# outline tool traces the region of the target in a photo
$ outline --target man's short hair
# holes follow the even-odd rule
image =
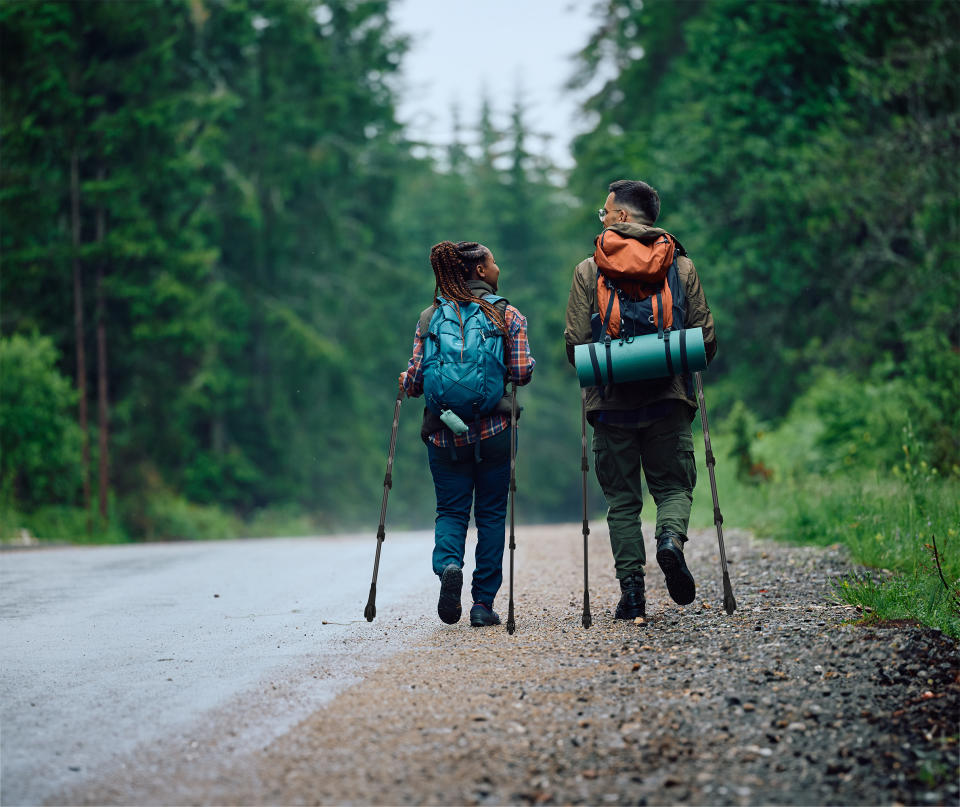
[[[611,183],[608,190],[614,194],[614,199],[617,203],[622,205],[634,214],[643,213],[653,222],[657,220],[660,210],[660,200],[657,192],[653,187],[642,181],[619,180]]]

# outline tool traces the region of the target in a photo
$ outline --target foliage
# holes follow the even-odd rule
[[[365,489],[371,439],[360,426],[350,442],[338,413],[370,414],[362,390],[374,349],[369,328],[354,334],[357,310],[374,292],[386,268],[373,245],[388,241],[383,211],[391,209],[390,155],[397,130],[386,78],[396,67],[403,44],[388,31],[385,2],[182,2],[5,3],[0,11],[3,41],[3,173],[4,335],[39,328],[68,356],[76,347],[71,319],[70,260],[80,258],[88,308],[96,269],[105,273],[113,459],[123,521],[133,535],[157,535],[145,492],[144,478],[155,471],[169,489],[198,504],[216,502],[243,515],[279,502],[317,511],[338,511]],[[69,230],[71,153],[79,160],[80,248],[72,250]]]
[[[83,507],[64,505],[44,505],[32,509],[28,512],[21,512],[8,506],[0,506],[0,543],[12,543],[22,545],[35,542],[81,544],[112,544],[125,542],[129,540],[114,512],[108,524],[94,523],[95,529],[91,532],[88,526],[92,517]]]
[[[799,401],[790,414],[776,429],[758,432],[747,449],[755,455],[777,463],[773,481],[759,485],[739,479],[734,462],[719,463],[716,470],[721,507],[727,524],[750,528],[762,536],[823,546],[840,544],[848,548],[853,561],[873,571],[856,574],[837,586],[838,597],[864,607],[872,618],[918,620],[960,638],[960,614],[957,609],[960,586],[960,473],[942,475],[927,461],[932,449],[921,442],[904,414],[891,436],[900,461],[883,469],[879,458],[894,448],[887,440],[851,456],[852,442],[845,438],[835,441],[830,435],[841,434],[836,421],[820,421],[808,401]],[[744,415],[733,413],[711,432],[718,457],[737,444],[732,420]],[[712,523],[709,496],[698,488],[691,522],[703,528]],[[854,438],[862,434],[863,423],[849,426]],[[821,384],[818,400],[832,399]]]
[[[664,223],[693,255],[716,318],[720,351],[706,378],[719,458],[737,454],[743,485],[720,464],[721,505],[775,531],[849,539],[841,491],[855,498],[868,470],[899,491],[905,426],[946,487],[960,462],[960,333],[958,93],[960,5],[949,0],[837,2],[603,0],[572,84],[586,89],[599,74],[610,77],[583,105],[592,122],[575,142],[576,164],[566,184],[537,152],[538,132],[523,99],[480,98],[458,111],[463,138],[439,154],[407,141],[395,118],[393,81],[407,44],[391,30],[388,0],[189,0],[75,3],[8,0],[0,6],[3,281],[0,335],[50,347],[29,383],[51,391],[58,422],[22,445],[3,434],[5,507],[49,536],[77,534],[78,431],[68,424],[76,378],[75,298],[87,323],[80,341],[93,356],[98,297],[103,303],[108,362],[87,364],[89,404],[102,377],[108,389],[114,533],[135,538],[203,537],[372,526],[379,505],[397,378],[409,356],[416,316],[431,300],[430,246],[443,239],[481,241],[492,249],[503,271],[501,291],[526,315],[537,368],[522,402],[517,502],[519,520],[580,520],[579,393],[562,347],[563,312],[573,266],[590,252],[607,183],[621,177],[645,178],[661,191]],[[389,515],[392,529],[430,523],[434,494],[419,436],[420,401],[404,402]],[[697,493],[695,520],[713,523],[705,477]],[[72,240],[73,191],[77,193],[79,244]],[[39,460],[33,465],[5,459],[20,450]],[[591,474],[591,514],[603,507]],[[74,298],[72,267],[77,262],[81,296]]]
[[[847,585],[849,597],[890,603],[884,614],[909,615],[959,635],[948,589],[960,575],[956,543],[960,425],[956,401],[960,386],[960,272],[960,125],[957,71],[960,66],[960,5],[948,0],[760,3],[749,0],[611,2],[599,3],[601,21],[582,54],[575,86],[587,87],[599,72],[611,76],[584,105],[594,118],[591,128],[576,139],[572,186],[586,207],[602,198],[602,184],[617,178],[644,178],[661,191],[664,226],[678,236],[694,259],[716,318],[720,352],[706,377],[711,411],[718,415],[714,441],[717,457],[734,456],[717,467],[720,502],[727,521],[790,540],[848,544],[857,562],[891,570],[890,580]],[[700,481],[692,521],[701,527],[712,524],[711,502]],[[931,569],[928,545],[936,535],[948,586]]]
[[[864,622],[904,620],[916,621],[936,628],[956,639],[960,639],[960,617],[949,603],[949,592],[945,590],[935,575],[920,575],[920,567],[916,567],[912,576],[899,574],[881,581],[869,574],[855,575],[840,582],[837,588],[838,599],[863,608]]]
[[[136,506],[124,521],[134,534],[143,540],[201,540],[234,538],[242,534],[242,526],[238,519],[215,505],[197,504],[170,493],[160,493],[149,496],[142,500],[128,499],[128,503],[136,502]]]
[[[531,350],[537,362],[532,383],[519,391],[518,400],[523,408],[519,429],[517,508],[524,521],[574,518],[578,499],[579,398],[576,383],[566,361],[562,340],[563,314],[573,268],[587,253],[591,241],[572,236],[561,226],[571,214],[571,202],[550,182],[551,166],[531,153],[528,143],[537,133],[528,129],[520,99],[515,102],[503,126],[495,121],[492,105],[483,99],[473,112],[478,145],[469,149],[456,143],[441,159],[406,162],[398,184],[398,197],[405,201],[395,209],[395,232],[404,235],[397,258],[406,271],[395,283],[395,308],[400,313],[391,329],[392,346],[382,370],[376,433],[381,441],[379,467],[384,467],[392,414],[389,397],[411,353],[418,314],[431,303],[434,281],[428,258],[430,246],[442,240],[477,240],[490,248],[502,270],[499,291],[527,317]],[[403,403],[396,466],[398,474],[390,501],[390,519],[399,525],[423,525],[434,509],[433,489],[419,432],[423,402],[415,399]]]
[[[50,338],[33,335],[17,335],[0,339],[0,489],[3,507],[10,507],[15,500],[26,507],[36,507],[48,501],[73,500],[79,485],[80,430],[74,419],[75,393],[69,380],[57,371],[57,352]]]
[[[768,3],[722,0],[701,5],[653,2],[605,5],[606,19],[581,59],[588,77],[601,56],[615,65],[614,75],[586,106],[597,116],[594,128],[577,139],[574,186],[585,202],[601,197],[598,178],[644,177],[662,192],[664,226],[674,231],[694,257],[717,318],[720,352],[711,372],[721,376],[717,396],[722,412],[741,398],[764,419],[782,417],[819,368],[830,368],[861,381],[877,363],[931,400],[956,394],[955,380],[929,372],[960,345],[955,302],[960,294],[957,266],[960,243],[957,66],[960,7],[956,3],[879,0],[855,4],[818,2]],[[917,350],[938,340],[937,360],[919,368]],[[956,442],[945,453],[958,457]]]

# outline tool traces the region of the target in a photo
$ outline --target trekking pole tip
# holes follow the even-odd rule
[[[724,607],[727,614],[732,615],[736,609],[737,605],[733,593],[728,572],[724,571],[723,575],[724,595]]]
[[[375,596],[376,598],[376,585],[372,583],[367,604],[364,611],[364,616],[368,622],[372,622],[376,615]]]

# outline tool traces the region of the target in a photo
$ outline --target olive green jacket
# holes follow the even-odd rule
[[[665,378],[613,384],[604,388],[586,387],[586,406],[588,415],[605,410],[634,410],[668,399],[679,399],[691,406],[691,416],[697,405],[687,379],[680,374]],[[566,312],[565,340],[568,360],[574,365],[574,346],[592,342],[591,316],[598,311],[596,301],[597,265],[591,256],[578,264],[574,271]],[[702,327],[707,360],[711,362],[717,350],[714,322],[694,265],[677,241],[680,252],[677,262],[678,275],[687,297],[686,328]],[[654,239],[667,231],[643,223],[627,222],[609,228],[624,236],[646,241]]]

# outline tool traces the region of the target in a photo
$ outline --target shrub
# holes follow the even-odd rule
[[[58,355],[51,339],[36,334],[31,336],[15,335],[0,340],[0,483],[5,507],[15,504],[28,511],[44,504],[69,503],[76,495],[80,481],[82,432],[72,416],[77,397],[70,381],[57,370]]]

